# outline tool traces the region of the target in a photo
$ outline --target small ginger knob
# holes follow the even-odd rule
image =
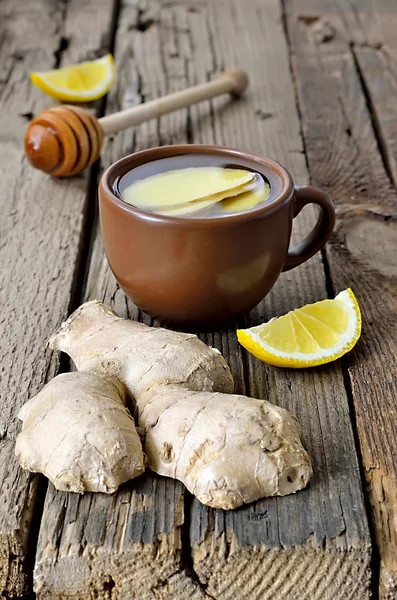
[[[29,161],[34,167],[52,175],[60,177],[75,175],[91,165],[98,157],[101,149],[104,133],[101,126],[95,117],[83,109],[74,106],[62,105],[50,109],[37,116],[31,123],[25,135],[25,151]]]

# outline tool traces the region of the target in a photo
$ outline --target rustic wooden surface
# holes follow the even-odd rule
[[[328,190],[337,204],[338,220],[335,235],[325,251],[333,287],[338,290],[350,285],[356,292],[363,311],[364,334],[354,356],[347,356],[348,385],[351,389],[373,523],[380,559],[380,599],[387,600],[397,599],[397,452],[396,443],[397,421],[396,402],[397,368],[395,357],[397,353],[397,260],[397,217],[396,172],[397,140],[396,36],[397,8],[384,0],[374,3],[352,2],[349,11],[344,11],[345,5],[330,1],[290,0],[286,2],[288,27],[302,119],[302,125],[309,168],[313,181]]]
[[[0,280],[2,365],[1,369],[0,464],[0,595],[15,597],[32,590],[33,577],[37,598],[198,600],[207,598],[227,600],[364,600],[371,597],[387,600],[397,599],[397,452],[395,448],[396,330],[397,170],[396,47],[397,8],[388,0],[245,0],[135,0],[113,1],[1,0],[0,5],[0,57],[0,171],[2,175],[0,258]],[[112,305],[120,315],[153,323],[124,298],[108,268],[94,212],[96,170],[70,181],[54,181],[28,167],[21,150],[22,135],[31,115],[52,103],[29,85],[28,72],[100,55],[111,46],[114,32],[118,79],[106,105],[108,113],[211,78],[229,66],[237,65],[247,69],[251,82],[246,99],[231,102],[226,97],[195,106],[109,138],[102,154],[103,167],[132,151],[162,144],[190,142],[228,144],[271,156],[286,166],[299,184],[312,180],[329,191],[337,205],[338,224],[328,248],[301,267],[282,276],[273,291],[240,325],[248,326],[352,286],[363,309],[364,327],[362,339],[347,360],[315,370],[289,372],[265,366],[237,346],[234,330],[200,335],[207,342],[221,350],[231,365],[238,391],[278,403],[293,412],[302,424],[303,439],[314,463],[314,478],[310,488],[292,497],[264,500],[234,512],[214,511],[193,500],[181,484],[149,473],[126,485],[114,496],[63,494],[49,486],[44,500],[45,481],[17,470],[13,452],[19,407],[59,370],[59,358],[42,348],[47,337],[78,301],[96,297]],[[360,480],[359,459],[366,479],[370,522],[376,541],[373,560]],[[294,226],[294,239],[300,239],[313,221],[314,211],[306,210]]]
[[[40,390],[46,380],[55,375],[60,359],[44,349],[44,344],[50,333],[68,313],[78,268],[79,247],[86,208],[86,176],[70,181],[55,181],[30,168],[23,154],[23,135],[31,117],[52,102],[30,84],[29,75],[32,70],[49,69],[63,62],[77,61],[104,51],[110,24],[110,3],[105,1],[81,3],[77,0],[61,3],[50,0],[39,0],[32,3],[21,0],[3,0],[0,4],[0,170],[2,184],[0,195],[1,226],[0,245],[0,291],[1,313],[0,321],[1,361],[0,393],[1,401],[0,430],[0,590],[11,596],[23,593],[29,577],[25,574],[31,572],[39,514],[35,515],[38,496],[38,479],[19,469],[14,454],[14,440],[19,427],[17,413],[27,398]],[[89,27],[81,25],[94,10],[96,14]]]
[[[202,336],[204,340],[218,347],[230,362],[240,390],[281,404],[296,414],[302,424],[304,440],[315,464],[315,477],[310,488],[294,497],[260,502],[229,514],[204,507],[187,495],[180,485],[149,474],[142,478],[142,487],[132,482],[113,498],[86,495],[82,500],[49,489],[39,539],[35,576],[38,597],[108,598],[110,585],[113,598],[187,598],[194,594],[199,598],[328,599],[369,598],[370,546],[348,405],[340,365],[321,370],[323,374],[278,372],[243,354],[232,331]],[[192,142],[228,144],[271,155],[288,166],[301,184],[308,181],[279,3],[269,0],[265,9],[259,0],[243,5],[236,0],[196,5],[184,2],[163,7],[161,2],[124,4],[120,15],[115,52],[119,76],[117,85],[109,97],[109,112],[214,77],[224,66],[238,64],[250,72],[251,88],[246,100],[234,103],[221,99],[180,112],[112,137],[103,153],[104,167],[128,152],[163,143]],[[247,326],[296,306],[326,296],[325,276],[320,255],[306,266],[283,277],[271,296],[246,320]],[[119,314],[152,322],[126,302],[106,264],[98,234],[95,245],[84,299],[97,297],[113,305]],[[311,213],[298,226],[297,237],[302,236],[312,221]],[[157,486],[162,482],[164,498],[159,502]],[[271,91],[267,82],[275,80]]]

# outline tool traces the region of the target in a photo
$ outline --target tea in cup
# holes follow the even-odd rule
[[[149,149],[126,157],[113,164],[102,176],[99,189],[101,227],[105,251],[111,268],[122,289],[139,308],[164,322],[181,326],[212,325],[237,318],[250,310],[263,299],[273,286],[282,271],[298,266],[322,248],[331,234],[335,220],[334,206],[327,194],[315,186],[295,187],[290,174],[275,161],[240,150],[216,146],[182,145]],[[293,219],[310,202],[320,206],[320,213],[315,227],[297,247],[289,250]]]

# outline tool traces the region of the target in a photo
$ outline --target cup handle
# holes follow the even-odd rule
[[[296,246],[288,251],[283,271],[287,271],[300,265],[309,259],[323,247],[330,237],[335,224],[335,211],[334,206],[330,198],[324,191],[317,187],[312,185],[306,186],[296,186],[295,191],[293,219],[297,216],[306,205],[311,204],[317,204],[320,208],[320,213],[317,221],[311,232]]]

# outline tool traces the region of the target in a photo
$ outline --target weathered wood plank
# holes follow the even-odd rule
[[[25,589],[28,534],[35,505],[38,479],[19,469],[14,454],[14,439],[19,428],[17,413],[22,404],[56,373],[59,358],[44,350],[45,339],[68,312],[84,213],[86,179],[80,178],[71,181],[54,181],[30,168],[23,154],[23,137],[29,119],[52,102],[30,84],[29,75],[32,70],[51,69],[56,62],[80,60],[100,49],[109,23],[109,1],[59,3],[48,0],[27,3],[22,0],[4,1],[0,5],[0,35],[2,42],[0,49],[0,173],[2,184],[0,195],[1,226],[0,243],[0,301],[2,307],[0,321],[1,368],[0,387],[1,406],[0,433],[0,594],[19,595]],[[60,49],[66,45],[61,38],[69,39],[69,46],[63,55]],[[95,11],[97,15],[94,20],[86,17]],[[78,26],[79,16],[85,23]],[[31,548],[34,552],[34,539]]]
[[[182,547],[182,527],[184,520],[184,489],[182,484],[148,473],[143,477],[127,484],[114,496],[87,494],[82,498],[58,492],[51,485],[46,499],[40,533],[35,571],[35,588],[38,598],[119,599],[127,600],[138,597],[143,600],[156,598],[201,600],[208,597],[205,592],[183,568],[181,551]],[[108,112],[113,112],[140,102],[184,87],[178,76],[168,77],[157,60],[147,67],[147,47],[142,45],[143,38],[147,38],[152,52],[160,56],[157,24],[150,25],[151,16],[141,13],[141,6],[136,3],[125,2],[122,7],[119,19],[115,53],[117,68],[117,82],[109,97]],[[121,316],[144,320],[148,324],[152,324],[151,319],[137,310],[117,287],[104,259],[99,230],[94,245],[85,299],[99,298],[113,306]],[[158,122],[143,124],[137,132],[126,131],[107,141],[103,154],[103,164],[107,165],[123,155],[138,149],[161,143]],[[183,143],[187,141],[185,115],[177,114],[168,116],[172,124],[171,128]]]
[[[60,494],[51,487],[46,499],[45,510],[41,528],[35,577],[35,587],[39,598],[121,598],[126,599],[138,597],[146,599],[161,597],[157,591],[178,580],[180,569],[181,529],[183,521],[183,496],[182,485],[175,485],[169,480],[148,476],[125,486],[114,496],[86,494],[82,497],[70,494]],[[199,592],[192,598],[201,598]],[[192,594],[190,589],[186,598]]]
[[[356,6],[355,27],[347,28],[342,9],[327,1],[316,3],[317,22],[302,21],[302,16],[309,7],[306,3],[292,1],[287,4],[287,18],[292,41],[292,50],[310,172],[315,182],[328,188],[338,204],[339,221],[332,243],[328,245],[327,257],[334,286],[337,290],[350,286],[356,291],[363,313],[363,335],[357,350],[347,361],[373,521],[380,557],[380,595],[383,600],[397,597],[397,455],[394,442],[396,427],[395,394],[397,378],[396,355],[396,300],[397,200],[395,191],[396,179],[395,149],[397,144],[395,111],[396,95],[394,74],[396,66],[395,40],[390,35],[390,23],[396,23],[397,11],[390,3],[374,3],[370,12],[365,4]],[[315,29],[332,20],[334,37],[325,44]],[[363,37],[361,45],[357,45],[358,23],[364,24],[361,29]]]
[[[370,107],[372,119],[386,171],[396,186],[397,182],[397,113],[395,106],[397,95],[397,52],[392,53],[390,49],[385,46],[381,49],[354,47],[354,53]]]
[[[311,488],[293,497],[263,501],[231,513],[207,509],[194,500],[183,515],[181,508],[184,492],[179,484],[148,474],[138,483],[133,481],[113,498],[87,496],[81,500],[51,491],[47,498],[36,566],[36,584],[40,597],[108,598],[110,585],[113,598],[189,598],[194,592],[199,597],[250,599],[368,599],[370,546],[348,406],[340,365],[300,373],[274,370],[247,356],[237,344],[234,331],[205,334],[202,338],[220,349],[231,365],[239,391],[270,399],[295,413],[303,426],[303,439],[314,461],[315,475]],[[116,55],[119,77],[108,108],[112,111],[203,80],[234,64],[247,68],[252,79],[247,99],[232,103],[221,98],[142,125],[138,130],[122,132],[109,141],[102,160],[106,165],[127,153],[153,145],[189,141],[235,145],[273,156],[285,164],[301,184],[308,180],[279,6],[275,0],[240,2],[236,0],[213,2],[166,2],[136,0],[124,3],[117,37]],[[283,276],[272,294],[244,322],[255,323],[296,306],[326,296],[325,279],[320,255],[304,266]],[[119,314],[152,322],[125,300],[108,268],[98,234],[91,263],[85,299],[97,297],[113,305]],[[296,237],[304,235],[313,219],[313,211],[308,211],[297,224]],[[167,546],[167,568],[164,568],[164,554],[157,550],[165,535],[172,537],[174,546]],[[77,564],[84,574],[74,588],[70,588],[71,569]],[[165,486],[162,500],[154,494],[159,485]],[[167,506],[169,530],[162,520]],[[133,525],[139,517],[141,530]],[[181,530],[188,527],[190,539]],[[187,556],[180,554],[181,543]]]

